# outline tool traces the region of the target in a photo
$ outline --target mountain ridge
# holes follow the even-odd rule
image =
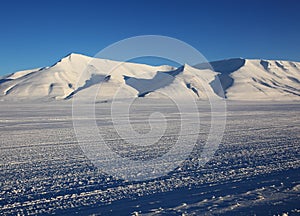
[[[51,100],[67,100],[76,95],[95,94],[97,91],[96,100],[103,100],[113,99],[116,92],[120,91],[119,98],[136,97],[153,97],[158,98],[170,95],[183,98],[190,95],[198,99],[206,99],[214,97],[225,98],[231,100],[300,100],[300,62],[274,60],[234,58],[204,63],[192,66],[185,64],[178,68],[166,65],[158,66],[128,62],[120,62],[112,60],[95,58],[75,53],[70,53],[51,66],[47,67],[21,71],[4,76],[0,80],[0,100],[30,100],[34,99]],[[101,88],[99,92],[99,85],[101,82]]]

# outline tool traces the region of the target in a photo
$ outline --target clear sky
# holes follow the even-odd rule
[[[210,61],[234,57],[276,59],[300,61],[300,0],[294,0],[208,0],[204,1],[198,0],[125,0],[121,1],[109,0],[105,1],[97,0],[78,1],[74,0],[2,0],[0,7],[0,74],[5,74],[20,70],[51,65],[64,56],[71,52],[81,53],[92,56],[110,44],[129,37],[148,34],[155,34],[173,37],[184,41],[195,47]]]

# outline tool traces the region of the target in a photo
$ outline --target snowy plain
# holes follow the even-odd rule
[[[201,158],[201,144],[207,138],[210,124],[210,108],[206,101],[198,101],[201,125],[199,133],[199,143],[184,163],[167,175],[157,179],[140,182],[130,182],[115,178],[96,168],[84,154],[77,142],[72,122],[72,103],[68,101],[55,101],[47,103],[31,102],[8,102],[0,104],[0,149],[0,215],[36,215],[40,214],[81,215],[253,215],[281,215],[285,213],[292,215],[300,214],[300,141],[300,106],[299,102],[241,102],[227,101],[227,123],[223,139],[213,158],[205,165],[198,165]],[[129,154],[137,159],[142,156],[154,157],[168,150],[169,145],[158,145],[141,151],[137,148],[119,148],[118,139],[111,139],[110,103],[97,103],[96,108],[96,118],[99,129],[114,151],[125,155]],[[160,99],[156,101],[141,98],[143,106],[147,108],[137,111],[131,126],[141,132],[149,127],[148,117],[150,109],[159,110],[169,117],[171,126],[164,136],[170,139],[177,139],[174,135],[179,128],[180,122],[175,113],[174,108]]]

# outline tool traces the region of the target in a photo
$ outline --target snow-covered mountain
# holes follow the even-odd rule
[[[224,92],[226,98],[234,100],[300,100],[300,63],[298,62],[281,61],[271,60],[251,60],[238,58],[236,59],[231,59],[213,62],[210,63],[216,72],[219,72],[219,78],[222,84]],[[197,65],[196,68],[205,68],[205,65]]]
[[[78,54],[70,54],[52,66],[50,67],[36,69],[17,72],[0,78],[0,100],[19,100],[23,99],[40,100],[66,100],[71,99],[75,95],[84,97],[97,95],[97,100],[107,100],[117,96],[121,98],[132,97],[149,97],[160,98],[170,95],[184,98],[188,95],[201,99],[207,99],[207,97],[223,97],[234,100],[300,100],[300,63],[296,62],[260,60],[233,59],[211,62],[212,69],[208,64],[202,64],[194,66],[184,65],[178,68],[174,68],[170,66],[148,66],[150,65],[114,61],[94,58]],[[224,90],[220,89],[220,84],[219,79]]]
[[[120,64],[120,62],[113,61],[102,59],[97,59],[78,54],[70,54],[62,59],[51,67],[18,72],[7,76],[0,80],[0,94],[2,99],[67,99],[78,93],[84,93],[85,89],[95,87],[98,83],[103,82],[101,94],[104,98],[108,98],[112,97],[118,87],[125,81],[123,76],[127,76],[141,78],[140,73],[146,78],[150,78],[155,75],[157,71],[169,71],[174,69],[169,66],[154,67],[146,65],[129,63]],[[135,90],[128,86],[128,95],[134,95]],[[108,75],[112,69],[119,65],[119,66],[109,77]]]

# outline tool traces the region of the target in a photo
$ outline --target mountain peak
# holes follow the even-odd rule
[[[68,54],[61,59],[67,59],[71,60],[75,58],[93,58],[88,56],[87,56],[83,54],[75,53],[70,53]]]
[[[82,54],[74,53],[69,53],[54,64],[50,67],[58,66],[56,65],[62,65],[62,63],[67,63],[67,64],[71,62],[78,62],[78,63],[82,62],[86,62],[92,59],[93,58]]]

